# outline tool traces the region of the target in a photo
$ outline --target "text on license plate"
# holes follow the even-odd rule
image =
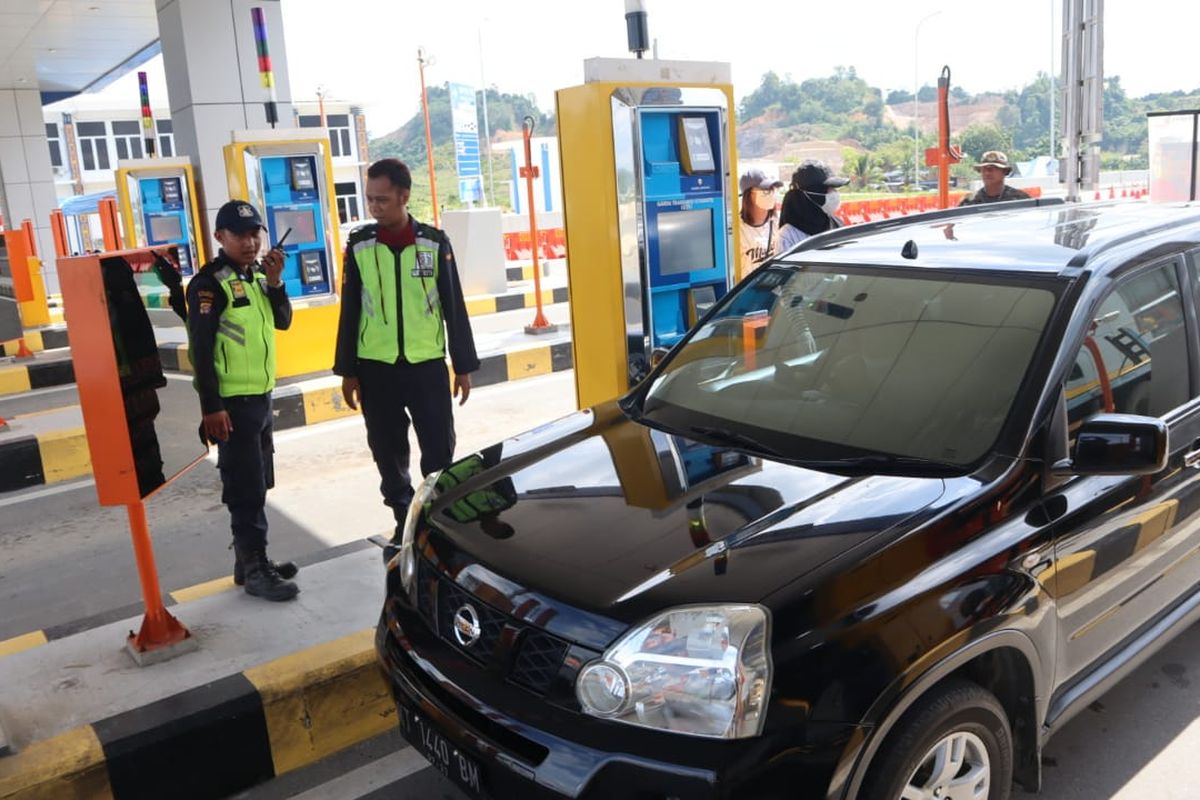
[[[407,738],[435,768],[448,778],[479,795],[483,796],[483,790],[480,767],[477,763],[465,755],[440,733],[417,714],[406,708],[402,708],[403,727]]]

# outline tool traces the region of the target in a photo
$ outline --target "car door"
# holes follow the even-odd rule
[[[1048,586],[1056,599],[1058,614],[1057,682],[1061,685],[1081,678],[1191,589],[1200,575],[1200,470],[1185,464],[1190,454],[1200,448],[1200,405],[1195,382],[1194,307],[1183,299],[1192,282],[1182,256],[1162,261],[1121,279],[1101,302],[1064,388],[1071,432],[1089,415],[1105,411],[1155,416],[1166,420],[1171,435],[1168,468],[1153,476],[1091,476],[1075,478],[1057,490],[1059,508],[1065,511],[1055,526],[1055,565]]]

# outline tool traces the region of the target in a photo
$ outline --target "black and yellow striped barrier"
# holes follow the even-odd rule
[[[31,329],[24,332],[24,342],[27,350],[34,352],[61,348],[69,346],[66,327],[49,327],[38,329]],[[20,351],[20,340],[14,339],[0,342],[0,356],[16,356]]]
[[[91,465],[84,427],[73,428],[0,441],[0,493],[91,475]],[[358,414],[346,405],[341,395],[340,380],[332,376],[276,387],[273,394],[275,431],[315,424]],[[571,369],[573,364],[571,341],[563,341],[482,357],[479,371],[472,375],[474,388]],[[160,358],[165,370],[191,373],[186,344],[159,347]]]
[[[78,798],[225,797],[309,764],[396,727],[396,708],[375,660],[371,628],[290,655],[33,744],[19,752],[0,758],[0,799],[19,800],[66,797]]]
[[[537,303],[537,294],[534,290],[521,293],[513,293],[467,297],[465,301],[468,315],[473,317],[483,315],[526,308],[533,308]],[[542,303],[546,305],[568,302],[569,295],[567,286],[542,289]]]
[[[68,358],[48,360],[34,360],[23,363],[19,362],[8,366],[0,366],[0,395],[17,394],[40,388],[73,383],[75,379],[72,361]]]

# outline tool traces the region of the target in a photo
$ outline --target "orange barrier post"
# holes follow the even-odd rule
[[[106,252],[119,250],[121,238],[116,201],[110,197],[104,197],[98,201],[98,213],[100,217],[103,243]]]
[[[179,643],[190,636],[186,627],[167,611],[162,599],[144,503],[138,502],[127,506],[134,552],[143,596],[145,611],[141,627],[137,634],[130,633],[128,640],[129,647],[139,653],[144,653]]]
[[[29,270],[29,263],[33,256],[31,255],[32,243],[26,229],[24,225],[17,228],[3,232],[13,284],[14,296],[23,328],[31,323],[25,321],[35,297],[35,293]],[[34,354],[28,347],[22,335],[18,340],[17,358],[22,359],[32,358]]]
[[[65,217],[61,209],[54,209],[50,215],[50,224],[53,236],[56,258],[61,258],[69,255],[69,241],[66,228]]]
[[[530,116],[525,116],[523,123],[524,157],[526,161],[520,169],[518,174],[526,180],[530,229],[530,238],[536,302],[536,313],[533,323],[525,327],[526,334],[534,334],[554,332],[558,327],[550,324],[544,315],[541,288],[541,278],[538,258],[539,242],[535,213],[533,179],[539,175],[538,167],[532,165],[531,140],[535,120]]]
[[[440,227],[439,220],[440,211],[437,200],[434,155],[431,140],[431,130],[427,95],[424,77],[424,66],[431,62],[426,58],[423,48],[418,48],[418,60],[426,145],[433,215],[434,227]]]

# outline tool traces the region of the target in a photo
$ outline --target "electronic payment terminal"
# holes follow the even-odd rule
[[[187,157],[126,160],[118,162],[115,178],[126,248],[134,248],[175,246],[178,252],[180,269],[184,277],[189,277],[206,262],[204,242],[197,222],[200,218],[192,165]]]

